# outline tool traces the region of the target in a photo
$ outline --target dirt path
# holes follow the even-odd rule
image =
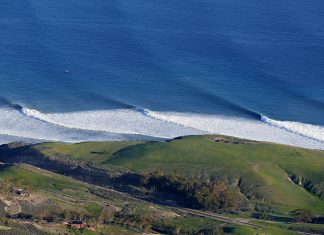
[[[249,220],[240,218],[230,218],[223,215],[211,212],[207,212],[203,211],[195,210],[187,208],[175,208],[179,211],[202,217],[211,219],[215,219],[219,221],[240,225],[258,228],[260,228],[264,227],[263,225],[255,224],[250,222]]]

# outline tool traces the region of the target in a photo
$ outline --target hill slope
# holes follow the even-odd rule
[[[314,223],[322,223],[324,212],[323,186],[324,182],[324,152],[310,150],[275,144],[258,142],[223,136],[208,135],[179,138],[164,142],[91,142],[74,144],[54,143],[45,143],[34,145],[25,145],[17,143],[0,146],[0,161],[7,163],[0,165],[0,212],[15,219],[19,208],[27,214],[31,213],[33,222],[39,233],[54,229],[62,231],[79,234],[78,230],[69,230],[63,222],[84,215],[92,226],[99,226],[94,233],[86,229],[86,234],[98,234],[108,231],[112,234],[135,234],[150,231],[172,234],[180,228],[180,234],[210,234],[208,230],[222,227],[224,234],[293,234],[292,230],[317,234],[324,231],[323,225],[319,224],[296,225],[286,222],[292,222],[292,217],[287,213],[293,210],[303,208],[311,209],[316,215]],[[9,227],[18,231],[31,221],[19,218],[22,223],[17,223],[12,220],[0,220],[0,230]],[[45,226],[42,221],[44,210],[53,212],[58,225],[52,222]],[[21,199],[12,189],[17,188],[25,188],[32,196]],[[14,205],[11,211],[7,211],[1,205],[1,201]],[[42,198],[40,202],[41,207],[31,207],[32,200]],[[201,199],[207,203],[200,207],[196,207],[198,201],[190,201]],[[225,207],[211,205],[219,203],[224,199]],[[112,216],[109,208],[119,208],[120,212],[114,210]],[[229,205],[236,200],[240,203],[233,207]],[[106,211],[109,211],[109,220],[105,221]],[[158,184],[150,184],[151,180]],[[9,225],[1,225],[8,221]],[[53,207],[53,201],[58,207]]]
[[[62,152],[76,158],[93,162],[99,167],[115,166],[127,168],[143,173],[152,172],[159,169],[169,172],[177,172],[186,175],[198,175],[225,178],[230,181],[239,183],[243,191],[250,195],[260,193],[266,196],[265,200],[271,201],[283,212],[296,208],[308,207],[319,213],[324,211],[324,200],[319,198],[324,196],[324,152],[268,143],[256,142],[221,136],[195,136],[173,140],[169,142],[126,143],[86,143],[75,145],[47,144],[36,147],[46,154],[53,155],[58,152]]]

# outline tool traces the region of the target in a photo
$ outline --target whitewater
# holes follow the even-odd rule
[[[213,134],[226,135],[260,141],[271,142],[314,149],[324,149],[324,127],[322,126],[308,124],[297,122],[275,120],[261,115],[259,120],[231,116],[177,112],[168,112],[154,111],[146,109],[124,109],[102,110],[59,113],[44,113],[37,110],[25,108],[17,109],[10,107],[2,107],[0,110],[0,143],[5,143],[13,141],[41,142],[46,141],[80,142],[85,141],[116,140],[114,141],[133,140],[160,140],[174,138],[179,136]]]

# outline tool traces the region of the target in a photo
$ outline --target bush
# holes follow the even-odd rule
[[[203,229],[196,233],[198,235],[219,235],[223,234],[223,229],[221,225],[218,225],[208,228]]]
[[[304,223],[309,223],[313,221],[314,217],[314,216],[310,210],[308,209],[297,209],[295,210],[290,212],[291,217],[293,218],[295,222]]]
[[[273,207],[269,204],[257,203],[255,206],[255,211],[259,212],[270,213],[274,213],[274,211]]]
[[[252,217],[257,219],[264,220],[271,220],[271,216],[269,214],[262,212],[260,213],[253,213]]]
[[[168,174],[168,175],[161,171],[157,171],[145,176],[141,181],[144,186],[151,189],[154,188],[160,191],[171,193],[180,197],[182,202],[185,202],[187,206],[198,209],[205,209],[215,211],[223,210],[232,211],[239,209],[240,204],[241,200],[240,199],[238,187],[231,187],[224,181],[203,180],[200,178],[186,178],[182,176],[175,174]]]
[[[171,231],[170,230],[171,233],[169,234],[176,235],[180,234],[181,230],[181,226],[180,225],[176,225],[174,226],[170,229]]]

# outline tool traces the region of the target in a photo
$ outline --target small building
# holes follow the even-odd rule
[[[65,224],[69,227],[80,230],[82,229],[86,229],[95,230],[95,228],[94,228],[90,225],[85,223],[83,220],[79,219],[74,219],[66,223]]]

